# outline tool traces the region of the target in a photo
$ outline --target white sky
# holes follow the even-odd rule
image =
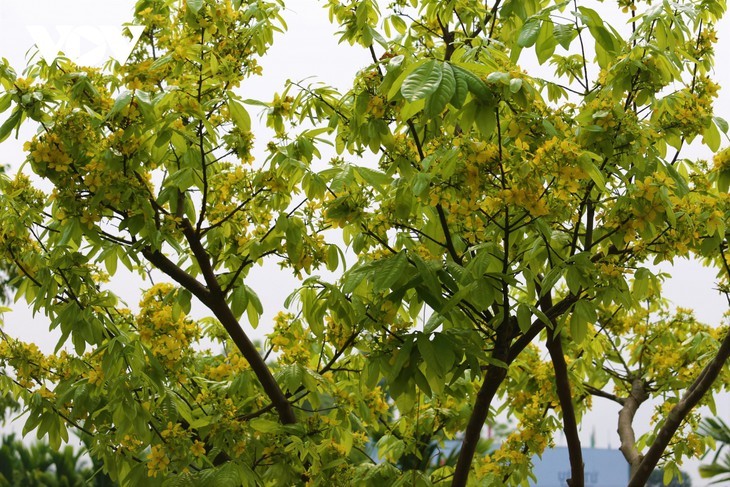
[[[285,16],[290,30],[284,35],[280,35],[263,61],[264,76],[245,81],[241,93],[247,98],[270,100],[274,92],[283,89],[286,79],[299,80],[313,76],[342,90],[347,90],[356,71],[370,62],[370,56],[364,49],[337,43],[334,27],[329,24],[323,2],[312,0],[290,0]],[[114,47],[99,26],[119,26],[131,18],[133,0],[23,0],[0,0],[0,57],[6,57],[19,72],[24,65],[26,53],[38,38],[38,32],[44,32],[57,42],[65,32],[73,32],[64,46],[68,52],[74,50],[73,33],[86,33],[78,45],[86,60],[100,64]],[[684,260],[677,262],[673,270],[674,277],[665,282],[665,293],[676,305],[694,309],[699,319],[708,323],[718,323],[728,306],[714,289],[714,271]],[[248,281],[263,300],[265,311],[261,326],[253,335],[261,338],[272,316],[279,310],[285,297],[295,288],[298,282],[276,266],[266,266],[253,269]],[[587,446],[594,430],[598,447],[619,447],[616,431],[617,407],[605,400],[594,398],[594,411],[583,422],[582,440]],[[47,330],[47,321],[40,317],[32,317],[27,307],[18,303],[14,311],[5,315],[5,330],[14,336],[38,343],[46,351],[52,350],[56,340]],[[18,141],[12,137],[0,145],[0,164],[8,164],[13,172],[23,160],[21,150],[22,142],[31,136],[33,129],[26,125]],[[723,27],[730,33],[730,21],[726,20],[717,27],[719,41],[715,79],[730,86],[730,65],[724,63],[723,54],[730,50],[730,34],[723,36]],[[135,291],[142,286],[134,276],[129,276],[130,282],[119,283],[130,306],[135,306],[140,296]],[[715,114],[730,120],[730,88],[721,91],[715,110]],[[652,410],[647,404],[636,414],[637,436],[647,427]],[[693,486],[709,485],[695,474],[698,461],[686,463],[684,469],[693,475]],[[730,420],[730,400],[726,395],[718,404],[718,412]],[[686,155],[709,158],[707,149],[694,147]],[[258,144],[265,145],[268,130],[261,128],[256,131]],[[541,67],[522,64],[532,74],[539,74]],[[8,116],[0,113],[0,123]],[[611,9],[616,3],[608,1]],[[253,119],[258,118],[252,109]]]

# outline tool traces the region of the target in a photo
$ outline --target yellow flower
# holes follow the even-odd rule
[[[163,449],[161,445],[153,445],[148,456],[148,477],[156,477],[158,473],[163,473],[166,471],[170,461]]]
[[[206,452],[205,447],[203,443],[197,440],[196,440],[192,446],[191,447],[191,453],[196,457],[201,457],[206,454],[204,453]]]
[[[93,385],[100,385],[103,383],[104,377],[103,371],[95,369],[92,369],[88,374],[88,382]]]

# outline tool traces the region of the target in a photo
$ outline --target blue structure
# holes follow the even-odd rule
[[[629,466],[620,451],[609,449],[583,448],[582,452],[584,461],[585,487],[625,487],[629,480]],[[568,451],[567,447],[558,447],[544,451],[541,459],[536,456],[532,459],[534,466],[533,472],[538,482],[530,482],[530,486],[539,487],[565,487],[567,479],[570,478],[570,467]]]

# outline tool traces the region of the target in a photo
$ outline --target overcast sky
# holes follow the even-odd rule
[[[0,0],[0,57],[6,57],[19,72],[25,64],[26,54],[35,42],[56,42],[67,51],[83,58],[84,62],[101,64],[106,57],[124,47],[114,35],[123,22],[130,20],[134,2],[130,0],[23,0]],[[355,72],[370,61],[369,54],[363,49],[338,44],[334,27],[329,24],[322,2],[311,0],[290,0],[285,16],[289,29],[287,35],[280,35],[270,52],[263,60],[264,76],[246,81],[242,87],[244,97],[270,100],[274,91],[282,90],[286,79],[299,80],[312,76],[343,90],[347,89]],[[714,271],[700,266],[697,262],[678,261],[672,271],[674,276],[665,283],[666,295],[677,305],[695,309],[698,317],[707,323],[718,323],[728,306],[714,289]],[[284,298],[298,283],[273,265],[253,270],[248,283],[260,294],[266,309],[265,317],[269,317],[278,311]],[[5,315],[5,329],[12,335],[38,343],[47,351],[52,350],[56,340],[47,332],[47,322],[41,317],[33,318],[25,305],[18,305],[13,312]],[[583,423],[582,439],[587,445],[594,430],[599,447],[617,447],[619,443],[615,430],[617,408],[600,398],[594,398],[595,410]],[[718,64],[714,77],[729,88],[721,91],[715,114],[730,120],[730,65],[723,62],[723,53],[730,52],[730,35],[723,35],[723,25],[730,33],[730,22],[726,21],[717,28],[720,44],[717,48]],[[19,147],[34,133],[28,124],[18,140],[9,139],[0,146],[0,163],[9,165],[12,173],[24,159]],[[143,286],[137,281],[129,281],[119,287],[127,289],[123,296],[135,307],[140,294],[133,292]],[[652,412],[651,408],[644,406],[637,416],[638,434],[642,433]],[[694,486],[708,485],[696,475],[696,461],[684,467],[693,474]],[[726,418],[730,418],[730,404],[726,395],[718,406]],[[705,148],[693,147],[691,156],[708,158],[712,157]],[[263,128],[256,131],[258,144],[265,145],[267,132]],[[525,66],[530,73],[537,74],[541,68],[529,63]],[[269,329],[264,318],[260,330]],[[0,123],[7,117],[0,113]]]

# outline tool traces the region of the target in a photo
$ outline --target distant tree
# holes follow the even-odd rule
[[[3,436],[0,442],[0,487],[111,487],[115,485],[100,469],[93,468],[84,456],[85,449],[78,449],[68,445],[59,450],[50,447],[48,443],[43,441],[37,441],[31,444],[27,444],[13,435]]]

